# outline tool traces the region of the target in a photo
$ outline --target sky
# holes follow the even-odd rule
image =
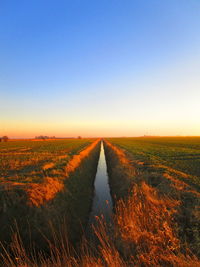
[[[0,134],[15,138],[33,137],[37,135],[54,135],[59,137],[78,136],[131,136],[154,135],[200,135],[200,0],[169,0],[165,1],[155,0],[54,0],[0,0]]]

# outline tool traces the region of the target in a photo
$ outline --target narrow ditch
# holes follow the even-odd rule
[[[105,158],[104,146],[102,141],[101,140],[101,145],[99,161],[98,163],[96,177],[95,175],[94,188],[94,194],[93,201],[88,223],[87,230],[87,235],[91,233],[91,228],[96,225],[98,219],[96,218],[99,218],[103,216],[104,220],[107,224],[111,223],[112,219],[112,214],[113,204],[110,192],[110,188],[108,180],[107,166]]]

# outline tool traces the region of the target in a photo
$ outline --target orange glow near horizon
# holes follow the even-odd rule
[[[0,136],[6,135],[12,138],[31,138],[41,135],[64,137],[76,137],[80,135],[84,137],[116,136],[200,136],[200,110],[199,106],[200,96],[200,24],[199,15],[200,1],[154,1],[160,4],[152,4],[152,1],[119,1],[118,5],[111,1],[93,1],[85,3],[84,1],[62,1],[58,6],[54,2],[47,7],[44,1],[31,1],[3,1],[3,16],[0,16],[1,38],[4,42],[0,42]]]
[[[198,136],[200,131],[200,126],[195,125],[191,124],[176,124],[177,128],[172,123],[169,128],[167,123],[164,128],[159,122],[147,121],[149,122],[136,122],[132,123],[126,122],[104,122],[96,122],[90,123],[88,122],[84,124],[83,122],[77,123],[79,122],[74,123],[70,122],[61,124],[62,123],[39,123],[23,122],[4,123],[0,134],[9,136],[11,138],[33,138],[36,136],[43,135],[61,137],[75,137],[79,136],[86,137],[105,137],[110,136],[114,137],[123,136],[125,137],[149,135],[156,136]]]

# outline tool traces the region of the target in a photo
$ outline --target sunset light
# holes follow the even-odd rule
[[[44,134],[62,136],[123,136],[160,135],[200,135],[199,125],[200,111],[199,107],[200,91],[200,4],[196,1],[153,1],[128,1],[128,3],[111,1],[61,1],[58,5],[53,1],[35,1],[19,3],[2,2],[0,6],[0,21],[1,35],[0,50],[1,64],[0,68],[1,74],[0,84],[1,92],[0,104],[1,108],[0,122],[1,132],[12,137],[33,137],[38,134]]]
[[[200,0],[14,0],[1,0],[0,5],[0,196],[0,266],[5,267],[194,267],[200,266]]]

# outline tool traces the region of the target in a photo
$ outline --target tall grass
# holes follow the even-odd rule
[[[90,146],[84,150],[80,154],[73,157],[70,166],[73,166],[73,170],[66,172],[65,179],[61,176],[59,180],[53,180],[52,183],[46,183],[44,188],[41,183],[41,188],[33,193],[31,199],[36,201],[29,203],[30,198],[27,197],[23,188],[14,187],[13,190],[3,190],[0,195],[0,229],[0,240],[3,241],[5,246],[10,243],[12,234],[11,229],[15,224],[16,219],[20,231],[20,235],[25,248],[31,248],[30,242],[35,246],[35,250],[41,250],[48,252],[49,248],[43,237],[41,235],[40,231],[51,240],[53,239],[49,222],[57,229],[63,225],[66,227],[67,232],[67,238],[73,243],[79,243],[83,231],[86,226],[92,202],[93,195],[94,181],[99,157],[100,147],[100,143],[95,142],[94,145]],[[63,189],[58,191],[56,186],[62,184]],[[55,195],[53,199],[49,198],[49,193],[52,198],[52,191]],[[82,159],[78,161],[74,161],[74,158]]]
[[[71,173],[75,171],[81,164],[83,160],[87,157],[88,157],[92,150],[96,147],[99,142],[99,139],[98,139],[88,146],[78,154],[73,156],[72,158],[67,164],[65,168],[65,173],[64,177],[58,177],[61,179],[50,178],[52,177],[46,177],[43,182],[44,183],[31,183],[26,191],[27,191],[28,199],[28,204],[31,205],[35,206],[39,206],[46,203],[46,202],[51,200],[55,197],[57,193],[63,190],[64,186],[64,180],[68,178],[70,174]]]
[[[129,197],[125,200],[119,200],[116,205],[116,212],[114,216],[114,226],[111,233],[108,229],[103,220],[99,217],[99,223],[94,230],[99,242],[93,244],[84,239],[78,250],[73,249],[69,244],[66,232],[64,228],[58,233],[52,228],[54,238],[52,242],[47,239],[50,250],[50,254],[46,257],[41,251],[36,258],[34,250],[27,254],[18,233],[13,236],[13,242],[11,246],[11,254],[4,253],[3,259],[3,266],[11,267],[34,267],[38,266],[45,267],[75,267],[79,266],[90,267],[105,267],[152,266],[200,266],[200,261],[189,253],[185,256],[180,249],[180,242],[173,227],[172,213],[175,212],[174,207],[179,204],[166,197],[161,199],[155,190],[144,183],[134,187]],[[95,245],[96,249],[92,248]]]
[[[158,178],[160,183],[164,182],[163,186],[159,188],[150,186],[151,180],[156,173],[149,173],[149,177],[144,177],[140,169],[135,166],[127,156],[124,151],[108,142],[105,142],[105,149],[112,195],[115,199],[115,243],[123,258],[131,264],[133,259],[135,266],[194,266],[199,266],[200,262],[190,251],[191,245],[186,242],[183,247],[183,241],[180,237],[180,228],[184,229],[184,218],[187,219],[187,214],[182,218],[183,222],[180,221],[180,213],[189,210],[189,206],[186,207],[183,200],[188,192],[179,192],[175,184],[163,177]],[[190,220],[188,227],[193,228],[193,231],[198,231],[196,227],[200,220],[193,216]],[[198,205],[197,194],[190,193],[190,202],[194,199],[194,205]],[[198,240],[195,240],[195,248],[194,252],[198,255]],[[173,194],[169,191],[173,191]]]
[[[110,230],[102,218],[98,218],[98,224],[94,227],[94,232],[97,238],[96,242],[83,238],[79,247],[73,248],[69,242],[68,233],[64,227],[57,231],[52,224],[52,239],[45,238],[50,252],[48,255],[41,251],[36,254],[34,248],[30,251],[26,251],[23,245],[23,241],[18,232],[13,236],[13,241],[8,251],[6,248],[2,254],[2,265],[10,267],[34,267],[38,266],[43,267],[75,267],[79,266],[88,267],[123,267],[134,266],[138,267],[163,266],[177,266],[184,267],[195,266],[200,266],[200,260],[187,249],[183,250],[181,244],[177,231],[175,216],[182,202],[164,194],[159,194],[158,190],[151,186],[141,179],[137,179],[138,172],[130,163],[124,152],[119,150],[111,145],[106,148],[107,161],[109,161],[109,167],[110,181],[113,197],[116,192],[115,207],[115,212],[113,216],[114,225]]]

